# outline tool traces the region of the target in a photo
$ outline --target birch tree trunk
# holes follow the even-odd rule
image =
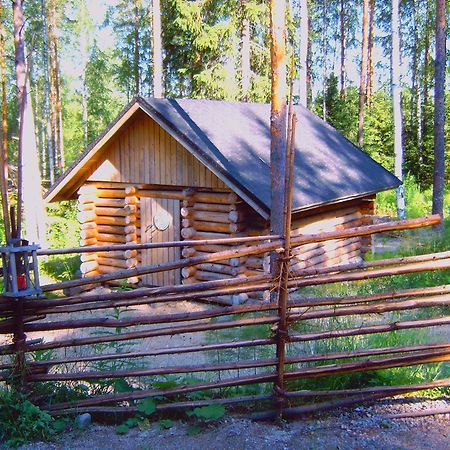
[[[9,214],[9,206],[8,181],[9,177],[8,158],[8,140],[7,135],[8,131],[7,116],[7,98],[6,85],[7,81],[6,66],[5,35],[4,23],[3,4],[4,3],[0,2],[0,58],[1,78],[2,100],[2,146],[0,154],[0,181],[1,185],[0,188],[2,204],[2,210],[5,232],[6,241],[11,240],[11,230]]]
[[[393,118],[394,116],[394,145],[395,167],[395,175],[403,182],[403,162],[404,158],[403,139],[403,120],[401,98],[401,71],[400,48],[400,28],[399,5],[399,0],[392,0],[391,26],[392,40],[391,72],[392,84]],[[405,219],[405,209],[404,188],[402,183],[397,189],[396,193],[398,218]]]
[[[329,45],[327,36],[328,32],[328,21],[327,17],[328,11],[328,5],[327,0],[324,0],[323,5],[323,25],[322,48],[323,57],[322,74],[323,93],[322,98],[322,117],[325,122],[327,119],[326,98],[327,96],[327,77],[328,49],[328,45]]]
[[[368,55],[368,32],[369,0],[364,0],[363,5],[362,28],[362,48],[361,55],[362,53],[360,78],[359,97],[358,129],[357,137],[357,141],[360,148],[363,144],[363,138],[364,116],[366,97]]]
[[[241,43],[240,50],[241,56],[241,76],[242,100],[248,102],[251,83],[250,50],[250,22],[247,16],[246,9],[246,0],[241,0],[240,4],[241,6],[242,23],[241,26]]]
[[[366,104],[371,106],[372,100],[374,81],[374,64],[373,60],[374,38],[375,14],[375,0],[370,0],[369,5],[369,19],[368,42],[368,72],[367,77],[366,100]]]
[[[48,53],[49,45],[48,33],[47,12],[47,7],[46,0],[42,0],[41,7],[43,38],[43,49],[44,81],[44,99],[43,106],[45,129],[45,141],[47,157],[47,163],[49,179],[52,185],[55,181],[54,154],[54,148],[52,138],[52,125],[50,117],[50,80],[49,51]]]
[[[153,0],[152,28],[153,27],[152,33],[153,47],[152,45],[153,61],[153,95],[157,98],[164,98],[163,70],[162,47],[162,41],[161,34],[162,36],[161,19],[161,11],[160,0]]]
[[[81,91],[82,103],[82,115],[83,137],[83,143],[84,147],[87,147],[88,141],[88,93],[86,75],[87,66],[89,57],[88,54],[89,49],[88,34],[85,26],[87,22],[88,13],[87,9],[86,0],[82,0],[80,8],[80,48],[82,71],[82,87]]]
[[[308,0],[300,0],[300,32],[299,71],[299,103],[306,108],[308,105],[308,61],[309,25]]]
[[[13,0],[14,41],[15,45],[15,61],[18,105],[20,126],[19,143],[19,159],[22,184],[18,187],[23,193],[23,203],[26,229],[25,236],[30,242],[37,242],[46,247],[45,213],[41,190],[41,179],[39,170],[38,153],[36,143],[34,121],[28,82],[26,74],[26,69],[24,39],[24,22],[22,0]],[[18,209],[22,207],[18,201]],[[20,223],[16,224],[20,231]]]
[[[345,69],[346,61],[345,63],[346,55],[346,45],[345,22],[345,0],[340,0],[340,95],[342,99],[345,95]]]
[[[134,41],[134,77],[135,91],[135,95],[140,95],[140,45],[139,38],[140,40],[139,29],[139,12],[141,4],[141,0],[134,0],[134,8],[133,21],[134,33],[133,37]]]
[[[433,185],[433,193],[432,210],[433,214],[440,214],[443,219],[443,211],[445,179],[445,80],[446,58],[446,0],[436,0],[436,12],[435,33],[436,37],[435,58],[435,91],[434,96],[435,100],[434,123],[434,162]],[[441,232],[443,229],[443,223],[435,228]]]

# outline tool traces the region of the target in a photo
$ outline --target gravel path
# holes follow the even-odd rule
[[[143,432],[133,429],[127,435],[117,436],[113,427],[107,426],[93,425],[87,430],[65,435],[53,443],[37,443],[21,447],[22,450],[90,450],[98,449],[137,450],[161,449],[168,450],[223,450],[227,449],[248,450],[252,449],[263,450],[363,449],[430,450],[450,450],[450,414],[402,419],[388,419],[388,415],[408,412],[450,407],[450,399],[427,400],[410,398],[384,401],[368,406],[340,410],[333,413],[312,418],[287,422],[281,427],[271,423],[258,423],[228,415],[216,425],[211,426],[196,436],[187,436],[188,425],[182,422],[176,422],[170,430],[161,430],[157,423],[152,424],[149,430]]]

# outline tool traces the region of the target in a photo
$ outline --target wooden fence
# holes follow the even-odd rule
[[[312,235],[302,235],[283,240],[278,235],[218,240],[212,243],[236,244],[231,250],[42,286],[43,292],[48,294],[75,286],[103,284],[115,280],[270,252],[281,254],[280,270],[275,276],[270,274],[126,291],[94,293],[66,297],[17,299],[4,297],[0,300],[0,337],[12,341],[0,346],[0,381],[17,384],[54,415],[81,412],[137,412],[138,400],[154,396],[158,399],[157,412],[218,403],[241,406],[248,403],[254,418],[288,417],[431,388],[450,386],[450,377],[407,385],[331,390],[301,388],[300,380],[450,361],[450,342],[427,342],[404,345],[333,349],[329,346],[322,352],[320,343],[379,334],[384,335],[401,330],[428,329],[450,325],[450,316],[443,313],[450,303],[450,285],[379,291],[375,294],[315,297],[313,293],[306,296],[299,288],[376,279],[417,272],[450,269],[450,252],[445,252],[302,270],[291,272],[289,264],[290,249],[303,245],[354,236],[369,236],[376,233],[429,226],[439,222],[438,215],[424,218],[379,224]],[[38,387],[50,383],[54,386],[84,384],[87,396],[70,401],[53,400],[51,395],[41,398]],[[272,302],[254,301],[250,304],[220,307],[212,302],[215,297],[261,291],[272,291]],[[196,245],[203,243],[197,240],[161,243],[113,245],[101,251]],[[47,256],[98,251],[98,246],[70,249],[42,250],[38,254]],[[423,309],[433,313],[406,319],[395,315],[400,312]],[[381,317],[376,323],[365,323],[364,317]],[[125,381],[126,389],[118,389],[118,380]],[[196,310],[186,309],[186,305],[202,305]],[[348,318],[359,318],[354,324]]]

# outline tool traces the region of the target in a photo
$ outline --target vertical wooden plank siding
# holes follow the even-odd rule
[[[167,241],[180,240],[180,204],[179,200],[168,199],[142,198],[141,201],[142,220],[146,225],[141,228],[141,242],[163,242]],[[146,265],[172,261],[180,258],[180,248],[157,248],[142,251],[142,264]],[[158,285],[156,286],[180,284],[180,270],[173,270],[173,271],[150,274],[143,276],[143,282],[147,285]],[[162,212],[167,212],[171,217],[171,222],[168,228],[163,231],[157,229],[154,225],[153,218]]]

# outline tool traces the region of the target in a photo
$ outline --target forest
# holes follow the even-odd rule
[[[107,0],[96,2],[68,0],[15,0],[23,9],[23,41],[26,67],[26,81],[30,86],[30,101],[34,115],[34,130],[43,190],[47,189],[134,96],[201,98],[264,102],[270,102],[270,57],[269,2],[262,0],[191,1],[181,0]],[[446,1],[420,0],[386,1],[374,0],[291,0],[288,5],[287,28],[288,51],[294,60],[294,103],[303,104],[341,131],[344,135],[401,178],[405,176],[409,184],[420,190],[430,189],[436,176],[435,157],[435,99],[444,100],[447,138],[450,108],[448,90],[439,93],[435,84],[436,50],[445,48],[446,28],[440,39],[436,36],[438,11],[445,27]],[[14,40],[14,18],[10,2],[1,2],[1,66],[2,70],[3,146],[9,158],[9,188],[13,198],[17,188],[17,163],[19,126]],[[449,71],[444,52],[441,72]]]

